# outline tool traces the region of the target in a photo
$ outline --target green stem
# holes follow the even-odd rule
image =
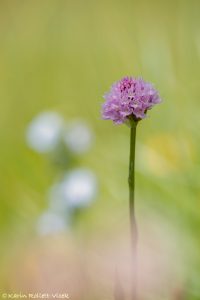
[[[132,289],[131,300],[136,300],[137,298],[137,239],[138,241],[137,227],[135,215],[135,201],[134,197],[135,191],[135,150],[136,132],[137,122],[136,122],[132,120],[131,124],[130,143],[130,151],[129,172],[129,176],[128,180],[129,186],[129,200],[130,218],[131,240],[131,283]]]

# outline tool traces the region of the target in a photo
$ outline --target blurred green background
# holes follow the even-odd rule
[[[176,231],[181,240],[174,240],[174,247],[183,257],[181,276],[186,299],[200,299],[200,192],[199,185],[200,175],[199,112],[200,86],[199,82],[200,58],[200,2],[196,0],[172,0],[166,1],[150,0],[132,1],[96,0],[74,1],[67,0],[5,1],[1,0],[0,5],[0,129],[1,146],[0,164],[1,168],[0,177],[0,286],[2,290],[15,288],[15,280],[9,276],[21,271],[15,269],[16,262],[31,240],[37,239],[34,228],[37,217],[46,207],[46,193],[57,173],[45,157],[34,152],[27,147],[25,137],[26,126],[38,113],[48,110],[57,111],[67,119],[81,118],[89,123],[95,135],[95,143],[92,149],[80,159],[79,165],[90,168],[96,173],[99,183],[99,195],[94,205],[80,216],[74,230],[78,237],[88,242],[99,237],[106,239],[112,237],[114,227],[116,236],[121,227],[126,228],[128,220],[128,192],[127,181],[129,146],[129,129],[125,126],[116,126],[109,122],[101,120],[100,110],[103,100],[102,96],[113,82],[126,75],[141,76],[148,81],[154,82],[164,102],[148,113],[150,117],[139,124],[137,135],[136,191],[138,223],[142,224],[144,219],[155,215],[171,226],[170,232]],[[147,299],[169,299],[156,297]],[[172,265],[176,264],[172,256]],[[23,284],[17,288],[22,289]]]

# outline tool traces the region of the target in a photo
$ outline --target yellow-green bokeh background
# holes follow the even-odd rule
[[[22,250],[35,235],[34,227],[37,218],[47,205],[46,200],[46,192],[58,173],[49,163],[45,157],[31,151],[25,143],[25,132],[27,125],[33,117],[42,111],[51,110],[60,112],[67,120],[81,118],[90,124],[95,134],[95,143],[91,151],[80,160],[80,165],[93,169],[96,173],[99,181],[99,195],[97,201],[87,212],[83,213],[76,226],[76,234],[87,240],[99,235],[107,237],[111,221],[120,226],[118,220],[128,219],[128,201],[127,178],[129,143],[129,129],[124,126],[114,126],[110,121],[101,121],[100,112],[102,96],[112,83],[125,75],[141,76],[154,83],[164,101],[149,113],[149,118],[139,124],[137,136],[137,157],[136,170],[138,222],[147,216],[149,211],[161,216],[167,223],[174,224],[174,228],[189,240],[188,250],[177,242],[180,253],[188,251],[188,270],[186,278],[188,286],[188,299],[200,299],[200,191],[199,187],[200,171],[199,123],[200,95],[199,73],[200,67],[200,2],[196,0],[163,1],[155,0],[128,1],[100,0],[79,0],[5,1],[1,0],[0,5],[0,97],[1,101],[0,118],[0,231],[1,289],[12,286],[9,277]]]

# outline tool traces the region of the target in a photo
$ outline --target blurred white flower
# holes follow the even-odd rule
[[[44,112],[35,117],[28,127],[26,135],[28,145],[33,149],[39,152],[43,153],[48,152],[54,149],[54,148],[57,144],[59,140],[63,124],[63,120],[60,115],[54,112]]]
[[[97,191],[97,184],[95,175],[90,171],[85,169],[76,169],[67,174],[61,184],[61,193],[63,197],[67,202],[69,207],[81,207],[88,206],[94,199],[96,195]]]
[[[76,154],[81,154],[87,151],[90,147],[92,143],[93,139],[93,135],[90,128],[83,122],[79,122],[81,121],[77,122],[74,122],[70,124],[69,124],[63,137],[65,145],[66,145],[68,149],[69,149]]]
[[[58,234],[56,233],[62,232],[67,229],[67,226],[66,221],[63,216],[60,215],[50,211],[47,211],[41,215],[38,221],[37,228],[38,233],[41,235]]]
[[[97,193],[97,182],[96,177],[91,171],[84,169],[76,169],[72,171],[67,173],[66,174],[63,180],[52,188],[50,192],[50,208],[54,211],[61,211],[66,209],[70,215],[72,209],[77,208],[81,208],[89,206],[94,199]]]

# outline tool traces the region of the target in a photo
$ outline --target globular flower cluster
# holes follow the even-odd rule
[[[145,82],[142,78],[126,77],[119,81],[115,82],[112,86],[110,90],[104,97],[106,101],[103,105],[102,111],[102,115],[103,119],[108,120],[112,120],[114,123],[119,124],[125,123],[132,118],[136,121],[138,121],[146,117],[146,112],[150,109],[156,104],[161,102],[160,96],[151,83]]]

